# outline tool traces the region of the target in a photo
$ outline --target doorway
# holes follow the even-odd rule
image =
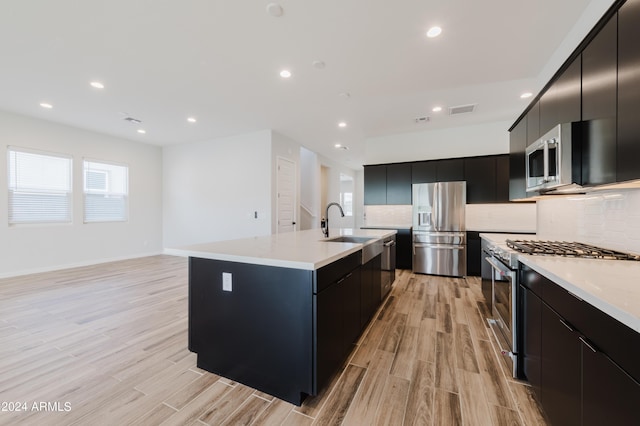
[[[296,163],[283,157],[277,157],[277,176],[276,183],[277,197],[276,220],[276,233],[290,232],[296,229],[295,209],[296,203]]]

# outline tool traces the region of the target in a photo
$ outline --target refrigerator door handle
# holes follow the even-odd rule
[[[434,183],[434,190],[433,195],[434,199],[432,203],[432,207],[435,212],[434,215],[434,224],[433,226],[436,231],[440,231],[440,215],[441,201],[439,197],[441,183]]]

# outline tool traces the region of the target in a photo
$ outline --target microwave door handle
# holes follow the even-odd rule
[[[544,142],[543,153],[543,159],[544,167],[543,165],[544,176],[543,181],[545,182],[549,182],[549,140],[545,140]]]

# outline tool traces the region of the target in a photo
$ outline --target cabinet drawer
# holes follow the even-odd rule
[[[313,293],[316,294],[333,283],[345,276],[350,272],[359,267],[361,263],[361,252],[358,251],[321,268],[316,271],[313,289]]]
[[[543,288],[542,299],[600,350],[606,354],[624,370],[636,380],[640,382],[640,364],[637,359],[640,349],[640,334],[588,303],[582,300],[557,284],[545,279]]]

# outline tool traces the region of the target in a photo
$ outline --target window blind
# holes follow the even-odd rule
[[[88,160],[84,160],[83,164],[84,180],[84,223],[101,222],[124,221],[128,220],[128,167],[124,165],[120,165]]]
[[[46,153],[13,147],[9,147],[8,156],[9,224],[71,222],[72,190],[72,160],[70,156]]]

